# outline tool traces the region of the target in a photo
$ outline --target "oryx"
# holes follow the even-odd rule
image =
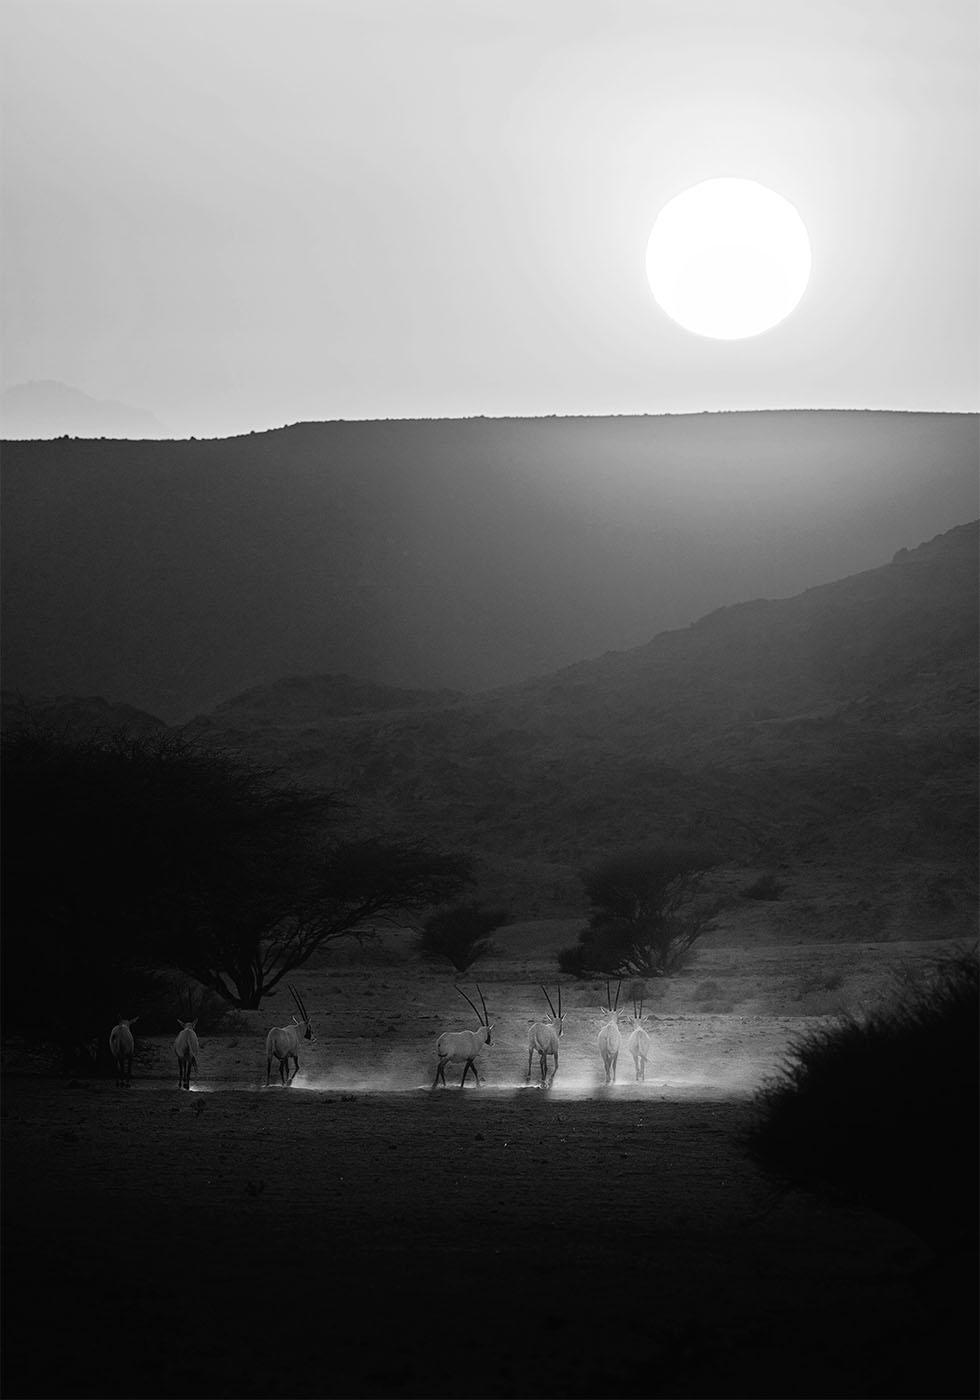
[[[266,1038],[267,1072],[266,1087],[270,1084],[273,1058],[278,1059],[281,1084],[285,1086],[292,1082],[299,1068],[298,1051],[301,1040],[314,1041],[311,1019],[298,992],[289,984],[289,989],[299,1013],[299,1019],[294,1015],[289,1026],[270,1028]],[[289,1073],[289,1060],[293,1061],[293,1071]]]
[[[129,1086],[131,1082],[134,1050],[134,1038],[130,1027],[139,1019],[138,1017],[124,1018],[120,1015],[119,1022],[111,1030],[109,1036],[109,1047],[116,1069],[116,1086]]]
[[[178,1062],[179,1088],[190,1090],[190,1073],[197,1070],[197,1058],[199,1051],[199,1041],[195,1031],[196,1019],[184,1021],[177,1018],[181,1029],[174,1041],[174,1048]]]
[[[541,1021],[534,1022],[530,1025],[528,1033],[528,1057],[525,1083],[530,1083],[533,1055],[538,1054],[542,1087],[553,1085],[559,1062],[559,1052],[558,1041],[563,1033],[563,1023],[565,1018],[562,1012],[561,987],[559,982],[557,990],[557,1012],[546,989],[542,984],[541,989],[548,1003],[550,1016]],[[554,1064],[550,1079],[548,1077],[548,1058],[553,1058]]]
[[[634,1061],[636,1081],[645,1081],[645,1069],[651,1046],[651,1037],[641,1024],[643,1017],[643,995],[642,992],[638,1008],[634,995],[633,1005],[634,1009],[633,1015],[628,1019],[632,1029],[627,1041],[627,1047]]]
[[[607,996],[606,1006],[602,1008],[608,1019],[603,1025],[598,1036],[598,1044],[603,1063],[606,1083],[615,1083],[617,1062],[622,1038],[619,1026],[618,1003],[621,985],[621,978],[616,990],[615,1003],[611,998],[609,982],[606,983]]]
[[[465,1031],[445,1032],[439,1036],[436,1047],[438,1059],[435,1078],[432,1086],[433,1090],[441,1082],[446,1087],[445,1070],[447,1063],[463,1061],[464,1065],[460,1088],[464,1085],[468,1072],[472,1069],[477,1085],[481,1083],[475,1060],[484,1047],[490,1045],[493,1026],[489,1022],[482,990],[477,986],[483,1008],[482,1015],[470,998],[460,987],[455,987],[470,1005],[480,1021],[480,1029],[476,1031]]]

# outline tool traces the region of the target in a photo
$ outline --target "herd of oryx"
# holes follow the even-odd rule
[[[477,986],[482,1012],[461,988],[456,988],[473,1009],[480,1023],[479,1030],[444,1032],[437,1041],[437,1063],[433,1089],[440,1083],[446,1085],[445,1068],[450,1063],[464,1063],[460,1086],[464,1085],[471,1069],[478,1085],[480,1080],[475,1061],[481,1050],[492,1043],[493,1024],[489,1020],[483,994]],[[525,1083],[531,1083],[533,1060],[537,1057],[542,1087],[550,1087],[554,1082],[560,1059],[559,1040],[564,1034],[566,1014],[562,1010],[561,985],[557,989],[557,1009],[545,987],[541,988],[547,1002],[549,1014],[529,1024]],[[616,1083],[618,1057],[623,1039],[619,1021],[621,1013],[618,1009],[621,981],[617,986],[614,1000],[607,981],[605,1006],[599,1008],[603,1015],[603,1023],[597,1036],[606,1084]],[[645,1081],[645,1068],[650,1051],[651,1037],[643,1026],[643,1002],[634,999],[627,1048],[633,1059],[637,1081]]]
[[[484,1048],[491,1045],[494,1025],[490,1022],[483,993],[477,985],[482,1011],[460,987],[456,987],[478,1018],[479,1029],[442,1032],[436,1043],[437,1064],[433,1088],[446,1083],[445,1070],[449,1064],[463,1064],[461,1088],[471,1070],[478,1086],[481,1082],[476,1060]],[[311,1018],[299,993],[292,986],[288,987],[297,1009],[289,1025],[271,1028],[266,1037],[266,1087],[272,1083],[273,1062],[278,1062],[279,1081],[284,1086],[291,1084],[299,1069],[299,1049],[304,1041],[315,1042]],[[561,986],[557,986],[557,1009],[546,988],[542,986],[549,1013],[528,1024],[526,1083],[531,1081],[533,1060],[537,1057],[542,1088],[553,1085],[560,1059],[559,1042],[565,1031]],[[613,997],[607,981],[605,1005],[599,1008],[604,1018],[596,1040],[607,1085],[616,1083],[618,1059],[623,1039],[619,1010],[620,982]],[[116,1069],[116,1085],[127,1086],[131,1081],[135,1039],[131,1029],[138,1017],[122,1018],[109,1034],[109,1046]],[[200,1047],[194,1019],[178,1020],[180,1030],[174,1041],[178,1072],[178,1088],[189,1090],[191,1075],[196,1072]],[[634,1062],[636,1081],[643,1081],[652,1039],[643,1025],[643,1000],[634,999],[626,1047]]]

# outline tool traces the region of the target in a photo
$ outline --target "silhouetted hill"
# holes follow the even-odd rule
[[[341,675],[291,677],[275,682],[270,686],[257,687],[218,705],[209,718],[209,724],[221,728],[230,747],[240,741],[252,748],[255,735],[266,728],[285,729],[298,733],[319,734],[322,726],[334,720],[360,716],[379,716],[394,712],[452,704],[464,698],[461,692],[405,690]]]
[[[0,695],[0,723],[5,731],[27,724],[37,723],[49,729],[82,739],[108,736],[122,732],[137,737],[146,737],[167,731],[168,726],[156,717],[126,704],[109,702],[102,697],[30,697],[4,690]]]
[[[977,525],[958,527],[884,565],[786,599],[745,603],[716,611],[686,629],[663,633],[643,647],[604,656],[485,696],[404,707],[377,704],[374,714],[341,713],[330,700],[335,681],[312,677],[300,708],[278,687],[255,691],[194,722],[191,731],[219,744],[232,743],[298,777],[346,789],[375,820],[481,851],[496,886],[565,880],[570,870],[602,853],[656,839],[709,843],[736,863],[799,868],[814,862],[855,872],[856,885],[870,894],[890,882],[893,900],[918,903],[924,923],[971,899],[977,836]],[[865,917],[855,899],[855,926]]]
[[[99,400],[59,381],[43,380],[15,385],[0,393],[0,437],[11,439],[48,439],[62,436],[87,438],[140,439],[165,437],[166,429],[151,413],[114,400]]]
[[[972,415],[811,411],[649,417],[308,424],[221,441],[148,442],[68,441],[7,443],[2,451],[4,683],[33,694],[108,694],[174,721],[283,675],[350,674],[401,688],[485,689],[544,674],[610,647],[630,648],[728,602],[785,595],[868,567],[909,541],[928,537],[975,513],[978,420]]]

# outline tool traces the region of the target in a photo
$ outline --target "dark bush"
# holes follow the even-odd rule
[[[980,1087],[978,1056],[980,981],[976,951],[935,961],[927,978],[861,1019],[850,1015],[808,1034],[794,1046],[782,1076],[759,1093],[746,1143],[755,1160],[778,1179],[836,1200],[860,1204],[904,1222],[941,1254],[976,1250],[978,1239],[978,1157],[977,1110]]]
[[[579,978],[586,978],[592,975],[589,965],[590,960],[585,947],[581,943],[559,950],[557,960],[560,971]]]
[[[764,874],[748,885],[742,888],[740,893],[744,898],[762,901],[775,901],[779,899],[785,888],[784,884],[780,882],[771,874]]]
[[[424,957],[448,960],[458,972],[464,971],[480,958],[496,950],[488,935],[505,923],[508,916],[504,909],[487,909],[476,902],[456,904],[435,912],[426,919],[416,941],[417,948]]]

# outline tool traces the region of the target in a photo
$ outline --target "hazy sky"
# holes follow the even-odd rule
[[[978,183],[978,19],[971,0],[211,0],[3,0],[3,385],[50,378],[152,411],[176,434],[224,433],[317,418],[663,412],[787,405],[971,410],[978,406]],[[814,270],[801,306],[778,328],[751,341],[717,342],[693,336],[668,320],[649,296],[643,260],[652,223],[664,201],[687,186],[716,175],[743,175],[770,186],[794,202],[810,231]]]

